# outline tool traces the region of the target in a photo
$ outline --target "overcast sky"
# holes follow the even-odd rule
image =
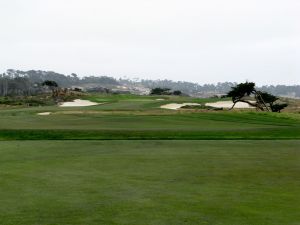
[[[0,0],[0,73],[10,68],[24,70],[35,69],[50,70],[67,74],[74,72],[81,76],[88,75],[106,75],[118,77],[183,80],[197,82],[201,84],[228,81],[254,81],[259,84],[300,84],[300,0],[295,0]]]

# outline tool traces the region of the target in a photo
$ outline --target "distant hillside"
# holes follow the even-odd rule
[[[60,87],[68,88],[77,87],[87,91],[105,91],[109,90],[113,92],[120,92],[118,93],[128,92],[138,94],[148,94],[152,88],[160,87],[163,88],[169,88],[173,90],[179,90],[188,95],[199,97],[208,97],[216,95],[224,95],[229,91],[231,87],[237,84],[233,82],[226,82],[215,84],[206,84],[202,85],[195,83],[182,81],[162,80],[142,80],[136,81],[128,79],[116,79],[112,77],[104,76],[85,76],[81,78],[76,74],[74,73],[67,75],[62,74],[51,71],[32,70],[24,71],[10,69],[0,75],[0,96],[13,95],[33,95],[42,91],[41,87],[41,83],[46,80],[52,80],[58,83]],[[300,98],[300,85],[289,86],[283,85],[278,85],[274,86],[266,86],[260,87],[260,89],[271,93],[278,96]]]

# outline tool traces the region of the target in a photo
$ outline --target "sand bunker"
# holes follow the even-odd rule
[[[43,116],[50,115],[52,113],[50,112],[44,112],[40,113],[37,113],[37,115],[42,115]]]
[[[156,99],[156,101],[164,101],[166,99]]]
[[[233,106],[233,102],[231,101],[221,101],[217,102],[211,103],[206,103],[205,106],[208,106],[218,108],[231,108]],[[234,108],[244,109],[247,108],[255,108],[246,103],[242,102],[238,102],[235,106]]]
[[[170,109],[175,110],[182,108],[181,107],[190,105],[193,106],[198,106],[201,104],[195,103],[184,103],[180,104],[176,103],[170,103],[172,104],[168,104],[160,106],[160,108],[166,109]]]
[[[98,103],[92,102],[88,100],[75,99],[77,100],[75,100],[71,102],[65,102],[60,105],[60,107],[78,107],[93,106],[100,104]]]

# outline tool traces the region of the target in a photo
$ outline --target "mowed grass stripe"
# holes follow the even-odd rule
[[[23,129],[15,130],[0,130],[0,140],[74,140],[271,140],[300,139],[300,129],[296,127],[282,127],[278,128],[268,128],[240,130],[198,130],[200,131],[188,130],[38,130],[36,129],[32,130],[28,129],[24,130]]]

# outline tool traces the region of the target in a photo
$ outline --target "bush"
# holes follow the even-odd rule
[[[169,88],[155,88],[153,89],[152,89],[150,94],[153,95],[170,95],[171,93]]]
[[[177,90],[173,92],[173,95],[179,95],[177,96],[182,95],[182,92],[178,90]]]

